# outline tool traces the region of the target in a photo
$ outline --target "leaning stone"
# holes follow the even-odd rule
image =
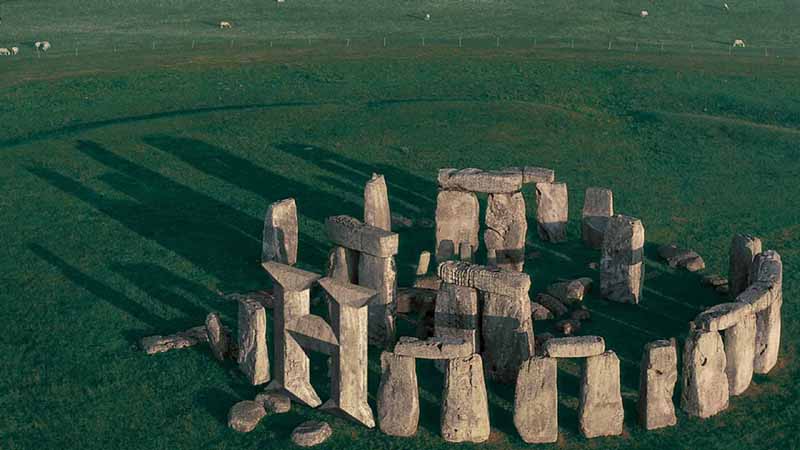
[[[560,317],[564,315],[568,312],[568,308],[556,298],[548,294],[541,293],[536,296],[536,301],[552,312],[553,316],[556,318]]]
[[[533,325],[528,294],[513,296],[508,296],[483,292],[483,309],[481,315],[482,354],[486,361],[486,370],[491,379],[503,383],[513,383],[520,364],[534,355],[534,340]]]
[[[323,443],[331,436],[333,431],[329,424],[325,422],[315,421],[308,421],[303,423],[294,429],[291,434],[292,442],[301,447],[309,447],[318,445]]]
[[[364,222],[369,225],[391,232],[391,226],[392,220],[389,205],[387,186],[383,175],[373,174],[371,179],[366,183],[364,193]]]
[[[217,360],[222,361],[227,357],[230,356],[231,350],[231,338],[230,333],[221,323],[219,316],[219,314],[214,312],[215,313],[209,313],[206,318],[206,327],[208,338],[212,353]]]
[[[555,358],[578,358],[594,356],[602,354],[605,350],[605,346],[604,339],[599,336],[583,336],[579,337],[575,337],[553,338],[544,343],[544,353],[549,356]]]
[[[532,317],[534,321],[545,320],[549,320],[554,318],[553,313],[548,309],[539,303],[531,302]]]
[[[446,442],[471,442],[478,443],[486,441],[489,437],[490,429],[487,392],[485,384],[482,360],[480,355],[476,354],[465,358],[458,358],[449,360],[447,365],[441,411],[441,433]]]
[[[252,431],[266,414],[266,412],[262,404],[255,401],[246,400],[236,403],[230,410],[228,416],[228,423],[229,427],[238,432],[248,432]]]
[[[750,275],[751,268],[754,257],[762,251],[762,244],[759,238],[746,234],[737,234],[732,238],[729,257],[729,272],[728,277],[731,297],[735,298],[751,284]]]
[[[602,251],[601,262],[600,287],[601,293],[607,299],[619,302],[636,304],[640,301],[644,274],[643,258],[644,236],[644,229],[640,220],[628,216],[616,215],[610,219],[608,228],[605,234]]]
[[[399,356],[406,356],[420,359],[447,360],[455,358],[464,358],[474,353],[474,348],[473,344],[460,339],[445,337],[435,337],[424,340],[420,340],[413,337],[404,336],[399,339],[394,349],[394,353]]]
[[[403,356],[384,351],[381,355],[381,365],[382,373],[377,395],[378,424],[381,431],[389,436],[407,437],[415,435],[417,431],[419,419],[419,392],[414,358]]]
[[[262,244],[262,262],[275,261],[293,266],[297,260],[298,234],[298,222],[296,204],[294,198],[289,198],[270,205],[265,215]]]
[[[614,436],[622,434],[624,414],[621,392],[620,373],[620,361],[616,354],[610,350],[600,355],[588,357],[582,374],[578,413],[581,433],[587,438],[592,438],[602,436]]]
[[[201,342],[206,342],[208,338],[205,325],[189,329],[189,330],[172,335],[166,336],[157,335],[142,338],[140,344],[141,348],[149,355],[164,352],[171,350],[184,348],[195,345]]]
[[[746,314],[740,317],[736,324],[724,330],[723,339],[726,358],[726,366],[725,370],[729,386],[729,394],[733,396],[742,394],[750,385],[754,369],[756,337],[756,316],[749,307]]]
[[[554,328],[561,333],[566,336],[571,336],[578,333],[581,328],[581,324],[579,320],[571,319],[566,320],[562,320],[554,324]]]
[[[484,171],[479,169],[469,168],[460,170],[452,169],[440,169],[438,176],[438,181],[439,185],[442,189],[459,190],[463,191],[487,193],[491,194],[498,193],[510,193],[519,191],[523,183],[523,173],[518,171]]]
[[[536,183],[537,214],[538,234],[543,241],[558,242],[562,242],[566,240],[566,228],[568,220],[568,200],[567,185],[564,183]]]
[[[666,427],[674,426],[677,422],[674,405],[672,398],[678,375],[677,370],[677,352],[675,340],[658,340],[645,345],[644,352],[640,366],[640,378],[638,407],[639,423],[647,430],[651,430]]]
[[[703,418],[707,418],[717,414],[728,407],[729,397],[729,386],[726,374],[726,357],[722,339],[719,333],[715,331],[708,332],[694,329],[686,340],[683,353],[681,408],[689,415]]]
[[[387,258],[398,253],[399,235],[361,222],[353,217],[341,215],[327,218],[325,224],[326,231],[330,240],[337,245],[369,255]]]
[[[525,202],[521,191],[511,194],[490,194],[488,198],[485,222],[487,229],[484,233],[484,243],[488,251],[494,255],[494,261],[490,261],[490,265],[510,270],[522,271],[524,263],[524,254],[527,226]]]
[[[369,304],[368,315],[369,340],[370,344],[388,347],[394,343],[396,333],[395,324],[395,311],[396,307],[395,300],[397,285],[397,271],[394,257],[385,258],[364,254],[360,255],[358,277],[359,285],[373,289],[378,293]]]
[[[464,262],[446,261],[439,264],[437,272],[443,282],[456,284],[462,286],[472,287],[485,292],[509,296],[527,296],[531,283],[529,274],[482,266]]]
[[[427,274],[429,270],[430,260],[431,262],[431,256],[430,252],[426,251],[422,251],[420,254],[417,266],[416,272],[416,276],[423,276]]]
[[[723,331],[737,324],[745,317],[753,314],[753,309],[749,304],[742,302],[730,302],[716,305],[700,313],[694,320],[695,325],[699,328],[705,331]]]
[[[289,412],[291,408],[291,400],[287,395],[276,392],[266,392],[256,395],[255,401],[262,404],[267,413],[281,414]]]
[[[522,439],[527,443],[552,443],[558,440],[558,415],[557,366],[556,359],[545,357],[534,357],[524,362],[520,368],[516,383],[514,402],[514,424]]]
[[[439,262],[453,258],[462,241],[469,244],[474,252],[479,246],[479,205],[477,197],[474,193],[444,190],[439,192],[437,196],[436,213],[436,258]]]
[[[270,368],[266,337],[267,329],[266,312],[263,306],[259,303],[251,300],[239,302],[238,321],[238,363],[240,368],[252,385],[258,385],[270,381]]]

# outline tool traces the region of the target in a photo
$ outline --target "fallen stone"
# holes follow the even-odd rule
[[[490,194],[501,193],[512,193],[521,190],[523,182],[523,173],[519,171],[484,171],[479,169],[469,168],[460,170],[452,169],[440,169],[438,176],[438,181],[440,188],[444,189],[486,193]]]
[[[754,367],[756,340],[756,316],[750,307],[745,315],[740,317],[737,323],[725,329],[723,333],[723,340],[726,359],[725,371],[727,376],[729,387],[729,395],[734,396],[739,395],[746,391],[751,382],[754,371]]]
[[[751,284],[750,279],[750,273],[753,260],[757,254],[762,251],[762,244],[759,238],[746,234],[737,234],[732,238],[729,256],[729,270],[728,277],[731,297],[735,298]]]
[[[399,356],[406,356],[420,359],[447,360],[455,358],[463,358],[473,354],[474,350],[473,344],[460,339],[439,336],[423,340],[412,337],[404,336],[399,339],[394,349],[394,353]]]
[[[326,231],[330,240],[337,245],[357,251],[363,254],[386,258],[393,256],[398,252],[399,238],[398,234],[365,224],[354,218],[349,216],[340,215],[327,218],[325,224]]]
[[[417,266],[416,272],[416,276],[420,277],[426,275],[428,272],[431,259],[431,254],[427,251],[422,251],[420,254]]]
[[[461,242],[467,242],[473,250],[477,249],[479,244],[479,205],[477,197],[474,193],[445,190],[439,192],[437,196],[436,217],[436,259],[440,262],[453,258]]]
[[[531,305],[532,317],[534,321],[543,320],[549,320],[554,318],[553,313],[549,309],[538,303],[532,301]]]
[[[592,438],[602,436],[614,436],[622,434],[624,416],[620,380],[620,364],[619,359],[615,353],[609,350],[599,355],[588,357],[582,374],[578,411],[580,432],[587,438]]]
[[[428,229],[435,228],[436,224],[435,221],[428,218],[421,218],[416,221],[417,227],[424,229]]]
[[[673,244],[661,245],[658,250],[661,257],[667,261],[670,267],[686,268],[689,272],[696,272],[705,268],[704,260],[694,251],[680,248]]]
[[[640,220],[628,216],[616,215],[609,220],[609,226],[605,234],[601,256],[600,290],[602,295],[609,300],[625,303],[637,304],[640,300],[644,274],[643,257],[644,235],[644,229]]]
[[[583,309],[576,309],[570,313],[570,319],[577,321],[586,321],[591,320],[591,314],[589,310]]]
[[[252,431],[266,414],[266,412],[262,404],[255,401],[246,400],[236,403],[230,410],[228,416],[228,424],[231,429],[240,432],[248,432]]]
[[[521,438],[527,443],[552,443],[558,440],[558,415],[557,366],[556,359],[544,357],[535,357],[524,362],[520,368],[516,383],[514,403],[514,424]]]
[[[745,317],[753,314],[753,308],[748,303],[740,302],[727,303],[719,304],[707,309],[698,315],[694,320],[695,325],[699,328],[705,331],[722,331],[731,327],[737,324]]]
[[[216,359],[223,362],[231,353],[231,340],[230,331],[225,328],[222,324],[218,313],[213,312],[208,314],[206,318],[206,323],[207,337],[213,354]]]
[[[464,262],[446,261],[439,264],[437,272],[442,281],[468,287],[472,287],[485,292],[508,296],[527,296],[531,283],[529,274],[482,266]]]
[[[694,328],[686,340],[683,353],[681,408],[689,415],[701,418],[707,418],[717,414],[728,407],[729,395],[729,383],[725,372],[726,366],[726,358],[722,338],[718,332],[714,331],[707,332]]]
[[[639,423],[647,430],[669,427],[676,425],[677,421],[672,397],[678,376],[677,367],[677,352],[675,340],[658,340],[645,345],[644,352],[640,366],[640,376],[638,408]]]
[[[419,312],[426,303],[434,304],[436,302],[437,290],[410,287],[412,288],[398,288],[396,296],[396,312],[399,313],[405,314],[413,312]]]
[[[549,356],[555,358],[578,358],[594,356],[602,354],[605,350],[604,338],[597,336],[582,336],[580,337],[567,337],[550,339],[544,343],[544,353]]]
[[[715,287],[715,291],[720,294],[723,295],[729,295],[730,291],[729,285],[725,284],[724,285],[720,285]]]
[[[581,329],[581,325],[580,321],[572,319],[568,319],[566,320],[562,320],[554,324],[555,330],[566,336],[571,336],[578,333]]]
[[[413,286],[415,288],[420,288],[434,290],[439,290],[442,282],[441,278],[437,275],[431,275],[429,276],[420,276],[415,279]]]
[[[495,255],[488,265],[510,270],[522,271],[524,263],[525,240],[527,231],[527,225],[525,201],[521,192],[510,194],[490,194],[488,198],[485,222],[487,228],[484,234],[484,243],[488,251]]]
[[[384,351],[381,355],[381,365],[382,373],[377,395],[378,424],[381,431],[389,436],[407,437],[415,435],[418,429],[419,415],[420,410],[418,384],[414,358],[403,356]]]
[[[296,204],[294,198],[289,198],[270,205],[265,215],[262,244],[262,262],[274,261],[293,266],[297,260],[298,234],[298,224]]]
[[[392,217],[390,211],[387,187],[384,176],[373,173],[372,178],[366,183],[364,193],[364,223],[386,231],[391,231]]]
[[[458,358],[449,360],[446,368],[444,389],[441,410],[441,433],[446,442],[470,442],[477,443],[484,442],[489,438],[490,428],[488,405],[488,398],[485,384],[482,360],[480,355],[475,354],[465,358]]]
[[[291,400],[287,395],[276,392],[266,392],[256,395],[255,402],[262,404],[267,413],[280,414],[289,412],[291,408]]]
[[[521,363],[534,355],[534,343],[533,322],[531,317],[530,302],[527,292],[517,296],[508,296],[484,292],[481,317],[481,352],[486,361],[486,372],[492,380],[503,383],[513,383]]]
[[[556,319],[564,315],[569,311],[567,307],[556,298],[548,294],[541,293],[536,296],[536,302],[542,305],[550,311]]]
[[[172,335],[164,336],[158,335],[141,338],[140,344],[141,348],[149,355],[164,352],[175,349],[179,349],[189,347],[208,340],[206,327],[203,325]]]
[[[274,296],[273,292],[266,290],[261,290],[244,293],[235,292],[223,295],[224,300],[239,302],[243,300],[254,300],[262,304],[265,308],[269,309],[273,308],[274,300]]]
[[[391,213],[391,219],[390,217],[391,225],[390,229],[400,230],[403,229],[408,229],[414,227],[414,221],[410,218],[395,213]]]
[[[555,297],[564,304],[570,305],[581,302],[593,283],[591,278],[581,278],[579,279],[551,284],[547,289],[547,293]]]
[[[237,360],[240,369],[252,385],[258,385],[270,381],[270,367],[266,337],[267,329],[266,312],[263,306],[254,300],[240,302],[238,312],[238,346],[239,350]]]
[[[703,276],[702,280],[702,284],[707,286],[716,287],[722,286],[728,284],[728,280],[722,276],[715,274]]]
[[[324,443],[332,434],[332,429],[328,423],[319,421],[307,421],[295,428],[292,432],[291,436],[292,442],[301,447],[309,447],[318,445]]]
[[[568,220],[568,202],[567,185],[564,183],[536,183],[537,214],[536,215],[538,234],[543,241],[556,242],[562,242],[566,240],[566,228]]]

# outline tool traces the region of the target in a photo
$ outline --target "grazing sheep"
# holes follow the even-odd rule
[[[733,47],[742,47],[742,48],[746,47],[746,46],[745,42],[741,39],[736,39],[733,44]]]
[[[646,10],[642,10],[640,13],[640,17],[643,18],[645,18],[649,16],[649,12]]]
[[[10,50],[7,48],[0,48],[0,56],[9,56],[12,54]]]
[[[232,24],[230,22],[226,21],[221,21],[219,24],[219,28],[222,29],[228,29],[232,28]]]
[[[45,52],[49,50],[51,48],[51,44],[47,41],[36,41],[34,45],[36,50]]]
[[[425,16],[425,20],[428,21],[429,21],[431,17],[429,13],[426,13]]]
[[[11,47],[11,52],[13,55],[17,55],[19,52],[19,47],[13,46],[15,47]]]
[[[727,3],[723,3],[723,6],[726,11],[730,11],[730,9]]]

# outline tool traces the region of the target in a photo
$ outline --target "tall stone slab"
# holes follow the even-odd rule
[[[274,378],[266,388],[270,391],[283,391],[299,403],[314,408],[321,404],[321,400],[310,383],[310,365],[308,357],[303,349],[289,331],[288,325],[299,318],[310,314],[310,289],[320,276],[316,274],[275,262],[267,262],[262,265],[273,280],[275,299],[273,310],[274,318]]]
[[[476,354],[469,357],[452,359],[448,361],[446,371],[441,413],[441,433],[446,442],[470,442],[477,443],[484,442],[489,438],[490,428],[488,405],[488,398],[485,384],[482,360],[480,355]]]
[[[613,194],[610,189],[590,187],[585,190],[584,204],[582,212],[582,239],[587,246],[591,248],[598,249],[602,247],[603,239],[610,217],[614,216],[613,201]]]
[[[522,271],[524,263],[524,254],[527,229],[526,209],[524,198],[521,192],[510,194],[490,194],[488,198],[485,222],[487,229],[484,233],[484,241],[489,255],[494,255],[494,260],[490,259],[489,264],[504,269]]]
[[[759,238],[746,234],[737,234],[732,238],[729,256],[729,273],[728,277],[729,287],[729,291],[731,298],[735,298],[750,285],[750,275],[752,263],[756,255],[762,251],[762,243]]]
[[[378,424],[381,431],[389,436],[407,437],[415,435],[418,428],[420,408],[419,399],[418,382],[415,367],[415,358],[404,356],[400,356],[390,352],[382,352],[381,357],[381,365],[382,373],[377,395]]]
[[[483,308],[481,316],[482,354],[486,360],[486,371],[490,378],[501,383],[513,383],[521,364],[534,355],[534,335],[530,301],[527,295],[509,296],[484,292],[483,297]]]
[[[609,350],[600,355],[592,356],[586,359],[581,381],[578,414],[581,433],[587,438],[592,438],[602,436],[614,436],[622,434],[624,414],[621,392],[620,377],[620,364],[619,359],[615,353]]]
[[[640,301],[644,275],[643,253],[644,243],[644,228],[640,220],[632,217],[621,215],[615,215],[610,220],[604,236],[600,266],[600,287],[602,296],[613,301],[636,304]]]
[[[259,385],[270,381],[270,368],[266,336],[267,329],[265,307],[257,300],[246,299],[239,302],[238,315],[238,344],[239,350],[237,359],[240,369],[246,376],[251,385]]]
[[[543,241],[556,242],[562,242],[566,240],[566,234],[568,218],[568,193],[566,183],[536,183],[537,219],[537,228],[539,236]]]
[[[523,441],[527,443],[552,443],[558,441],[558,416],[557,363],[555,358],[543,357],[535,357],[524,362],[520,368],[516,383],[514,407],[514,424]]]
[[[292,197],[272,204],[267,209],[264,222],[262,244],[262,262],[273,261],[294,266],[297,260],[298,234],[298,222],[296,204]]]
[[[478,294],[476,289],[449,283],[442,283],[437,293],[437,298],[435,304],[434,327],[434,333],[437,337],[461,339],[468,343],[472,348],[472,353],[478,353],[480,349],[479,310]]]
[[[777,363],[779,352],[782,321],[781,312],[783,300],[782,295],[782,261],[779,253],[773,250],[768,250],[756,255],[753,261],[751,278],[755,284],[765,286],[768,290],[770,302],[766,308],[756,311],[756,340],[754,364],[754,372],[760,374],[767,374]]]
[[[365,205],[364,210],[364,222],[369,225],[391,232],[391,215],[389,205],[387,186],[383,175],[373,174],[371,179],[366,184],[364,194]]]
[[[360,254],[354,250],[339,246],[335,246],[329,253],[327,271],[327,277],[343,283],[358,284],[358,274],[359,258]],[[329,314],[329,318],[332,314],[332,304],[333,300],[326,294],[328,308]]]
[[[331,397],[321,408],[350,419],[370,428],[375,426],[373,413],[367,401],[368,397],[367,384],[368,367],[367,334],[368,325],[367,304],[377,293],[373,290],[331,278],[324,278],[318,281],[332,301],[330,307],[331,316],[330,320],[332,329],[338,340],[338,346],[334,349],[331,360]]]
[[[736,324],[723,331],[723,340],[726,357],[726,373],[729,385],[729,395],[733,396],[741,394],[746,391],[751,382],[754,368],[756,337],[756,315],[751,310],[740,318]]]
[[[359,258],[358,280],[360,285],[377,291],[377,295],[371,301],[368,309],[369,339],[370,344],[390,348],[394,343],[396,332],[395,326],[396,308],[397,271],[394,257],[379,257],[362,253]]]
[[[694,328],[685,342],[683,357],[681,408],[689,415],[701,418],[707,418],[715,415],[727,408],[729,401],[729,386],[726,372],[726,357],[721,334],[716,331],[704,331]]]
[[[640,366],[640,375],[638,409],[639,422],[644,429],[650,430],[674,426],[677,422],[673,400],[673,395],[678,376],[677,365],[677,351],[675,339],[671,340],[658,340],[645,345],[644,352]]]
[[[212,312],[207,315],[206,320],[206,330],[209,344],[213,354],[217,360],[222,361],[230,355],[232,348],[230,332],[222,324],[218,313]],[[269,372],[267,369],[267,377]]]
[[[436,260],[440,262],[454,257],[462,242],[469,243],[474,254],[479,244],[479,205],[477,197],[474,193],[448,190],[440,190],[437,196],[436,219]]]

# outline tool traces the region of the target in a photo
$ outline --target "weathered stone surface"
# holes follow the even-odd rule
[[[549,309],[542,305],[535,302],[531,302],[532,317],[534,321],[543,320],[549,320],[554,318],[553,313]]]
[[[714,274],[704,276],[701,280],[704,285],[710,286],[715,288],[719,286],[726,285],[728,284],[728,280],[720,275]]]
[[[732,238],[729,256],[729,270],[728,277],[731,297],[735,298],[750,285],[750,273],[753,260],[756,255],[762,251],[762,243],[759,238],[746,234],[737,234]]]
[[[535,333],[535,351],[537,356],[545,356],[544,354],[543,347],[545,342],[555,337],[553,334],[548,332],[543,333]]]
[[[414,337],[402,336],[395,346],[394,353],[399,356],[406,356],[420,359],[445,360],[468,357],[473,353],[473,344],[466,342],[462,339],[446,337],[434,337],[424,340],[420,340]]]
[[[703,418],[707,418],[717,414],[728,407],[729,395],[728,380],[725,372],[726,368],[726,357],[722,339],[719,332],[713,331],[708,332],[694,329],[686,340],[683,353],[681,408],[689,415]]]
[[[666,427],[674,426],[677,422],[674,405],[672,399],[678,376],[677,367],[677,352],[675,340],[658,340],[645,345],[644,352],[640,366],[640,375],[638,409],[639,423],[647,430],[651,430]]]
[[[543,351],[547,355],[553,358],[579,358],[600,355],[605,351],[605,343],[603,338],[599,336],[581,336],[579,337],[573,337],[553,338],[544,343]]]
[[[395,303],[396,301],[396,313],[400,313],[405,314],[414,312],[418,312],[422,309],[424,304],[435,304],[437,295],[437,291],[432,289],[417,288],[412,287],[408,288],[398,288]]]
[[[262,262],[273,261],[294,266],[297,260],[298,234],[298,222],[296,204],[292,197],[272,204],[268,208],[264,220],[262,244]]]
[[[364,223],[350,216],[341,215],[327,218],[325,223],[326,231],[330,240],[337,245],[369,255],[386,258],[394,255],[398,252],[399,240],[399,235]]]
[[[259,290],[244,293],[234,292],[228,294],[224,294],[223,297],[225,300],[238,302],[244,300],[254,300],[260,302],[266,309],[272,309],[274,302],[274,293],[269,290]]]
[[[554,324],[554,329],[566,336],[571,336],[577,334],[581,328],[581,324],[579,320],[571,319],[565,319],[558,322]]]
[[[387,186],[383,175],[373,174],[371,179],[366,183],[364,193],[364,223],[390,232],[392,220],[389,204]]]
[[[514,424],[523,441],[527,443],[552,443],[558,440],[558,417],[557,364],[556,359],[545,357],[535,357],[524,362],[520,368],[516,383],[514,406]]]
[[[775,301],[774,291],[771,290],[769,284],[761,282],[755,282],[737,296],[736,301],[738,303],[744,303],[750,305],[755,313],[758,313],[768,308]]]
[[[476,354],[465,358],[458,358],[449,360],[446,369],[444,390],[441,411],[441,432],[445,441],[452,442],[472,442],[477,443],[486,441],[490,433],[490,428],[487,393],[484,378],[483,366],[480,354]]]
[[[222,361],[230,356],[232,349],[230,331],[225,328],[222,324],[218,313],[213,312],[208,314],[206,318],[206,328],[208,341],[211,347],[212,353],[217,360]]]
[[[754,368],[756,337],[756,316],[750,307],[746,314],[742,315],[736,323],[723,331],[723,339],[726,358],[726,373],[729,385],[729,394],[733,396],[742,394],[749,386],[751,382]]]
[[[416,278],[412,287],[436,290],[440,288],[442,282],[441,278],[437,275],[430,275],[428,276],[421,276]]]
[[[561,301],[554,297],[545,293],[541,293],[536,296],[536,301],[552,312],[553,316],[557,318],[562,316],[568,312],[568,308]]]
[[[564,183],[536,183],[537,215],[538,234],[542,240],[553,242],[562,242],[566,240],[566,230],[568,219],[568,200],[567,185]]]
[[[644,229],[640,220],[622,215],[615,215],[609,221],[609,225],[604,237],[601,260],[600,289],[603,296],[609,300],[626,303],[638,303],[641,297],[641,293],[644,276],[643,253],[644,239]]]
[[[609,350],[600,355],[588,357],[582,374],[578,411],[580,432],[587,438],[592,438],[602,436],[613,436],[622,434],[624,415],[620,382],[620,364],[619,359],[615,353]]]
[[[486,372],[491,379],[503,383],[513,383],[520,365],[534,355],[534,337],[529,298],[527,293],[515,296],[508,296],[484,292],[483,297],[483,307],[481,316],[482,354],[486,361]]]
[[[341,282],[357,284],[358,278],[358,263],[359,255],[356,251],[339,246],[335,246],[329,254],[327,276]]]
[[[414,220],[399,214],[391,213],[390,215],[391,225],[391,229],[399,230],[404,229],[412,228],[414,225]]]
[[[579,279],[551,284],[547,289],[547,293],[555,297],[564,304],[571,305],[582,301],[586,293],[588,293],[592,283],[592,278],[579,278]]]
[[[299,292],[309,290],[320,277],[318,274],[300,269],[284,264],[270,261],[262,263],[262,267],[266,270],[275,283],[281,287],[286,291]],[[277,297],[277,289],[275,293]]]
[[[204,325],[171,335],[165,336],[158,335],[145,337],[141,339],[140,344],[141,348],[149,355],[187,347],[195,345],[201,342],[206,342],[208,339],[206,328]]]
[[[403,437],[413,436],[417,432],[420,413],[418,384],[414,358],[398,355],[388,352],[383,352],[381,356],[381,363],[382,373],[377,395],[378,424],[381,431],[387,435]]]
[[[417,266],[416,272],[416,276],[423,276],[428,273],[431,259],[431,254],[427,251],[422,251],[420,254]]]
[[[459,245],[458,252],[459,260],[467,262],[472,262],[473,258],[473,248],[469,243],[465,242],[460,242]]]
[[[439,186],[443,189],[487,193],[491,194],[498,193],[512,193],[520,190],[523,183],[523,173],[520,171],[485,171],[478,169],[468,168],[463,170],[449,169],[440,169],[438,176],[438,180]]]
[[[303,447],[309,447],[318,445],[323,443],[331,436],[333,431],[328,423],[319,421],[307,421],[298,426],[292,431],[291,438],[296,445]]]
[[[594,187],[588,187],[585,192],[583,209],[582,210],[582,217],[590,217],[595,216],[606,217],[610,217],[614,215],[613,200],[613,194],[610,189]]]
[[[510,296],[518,296],[527,295],[531,283],[529,274],[493,268],[464,262],[446,261],[439,264],[437,272],[443,282],[456,284],[462,286],[472,287],[485,292]]]
[[[286,324],[286,328],[298,343],[305,349],[331,355],[335,352],[339,344],[337,339],[330,325],[321,317],[315,315],[310,314],[298,317]]]
[[[470,354],[479,352],[480,333],[479,326],[479,305],[477,291],[473,288],[447,283],[442,283],[434,305],[435,309],[434,323],[435,329],[434,333],[437,337],[461,339],[471,348]]]
[[[262,404],[254,401],[247,400],[236,403],[230,410],[228,416],[228,424],[231,429],[240,432],[248,432],[252,431],[266,414],[266,412]]]
[[[265,392],[257,395],[254,401],[262,404],[267,413],[281,414],[289,412],[291,408],[291,399],[286,395],[276,392]]]
[[[477,197],[474,193],[444,190],[439,192],[437,196],[436,217],[436,261],[444,261],[453,258],[462,241],[470,244],[473,252],[479,247],[479,205]]]
[[[492,194],[488,197],[485,221],[487,229],[484,233],[484,243],[489,253],[495,256],[493,260],[490,259],[489,265],[511,270],[521,271],[524,264],[524,253],[527,228],[526,210],[524,198],[521,192],[510,194]]]
[[[607,229],[610,218],[608,217],[594,216],[582,217],[581,232],[583,241],[589,248],[596,249],[601,249],[606,229]]]
[[[707,309],[698,315],[694,320],[695,325],[699,328],[705,331],[722,331],[736,325],[743,318],[753,314],[753,308],[748,303],[740,302],[727,303],[719,304]]]
[[[554,170],[540,167],[530,166],[525,166],[523,167],[511,167],[500,170],[502,172],[513,173],[518,172],[522,174],[522,183],[524,184],[544,182],[547,183],[551,183],[555,181],[555,177]]]
[[[591,312],[586,309],[575,309],[570,314],[570,319],[578,321],[586,321],[591,320]]]
[[[768,250],[756,255],[753,261],[750,277],[754,284],[767,286],[771,302],[769,306],[762,310],[754,307],[756,311],[756,339],[754,365],[754,372],[760,374],[766,374],[776,365],[779,353],[782,320],[781,313],[783,300],[782,293],[782,260],[777,251]]]
[[[395,324],[396,317],[395,313],[396,307],[395,301],[397,284],[397,271],[394,257],[384,258],[363,254],[360,255],[358,277],[359,285],[373,289],[378,293],[371,301],[368,310],[369,340],[370,344],[387,347],[394,343],[396,333]]]
[[[270,367],[266,337],[267,325],[265,308],[258,302],[251,300],[247,300],[239,302],[238,315],[238,361],[239,367],[253,386],[265,383],[270,380]]]
[[[674,244],[667,244],[659,247],[658,250],[660,256],[667,261],[669,266],[674,268],[675,267],[684,268],[691,272],[696,272],[705,268],[705,263],[701,256],[692,250],[681,248]]]

